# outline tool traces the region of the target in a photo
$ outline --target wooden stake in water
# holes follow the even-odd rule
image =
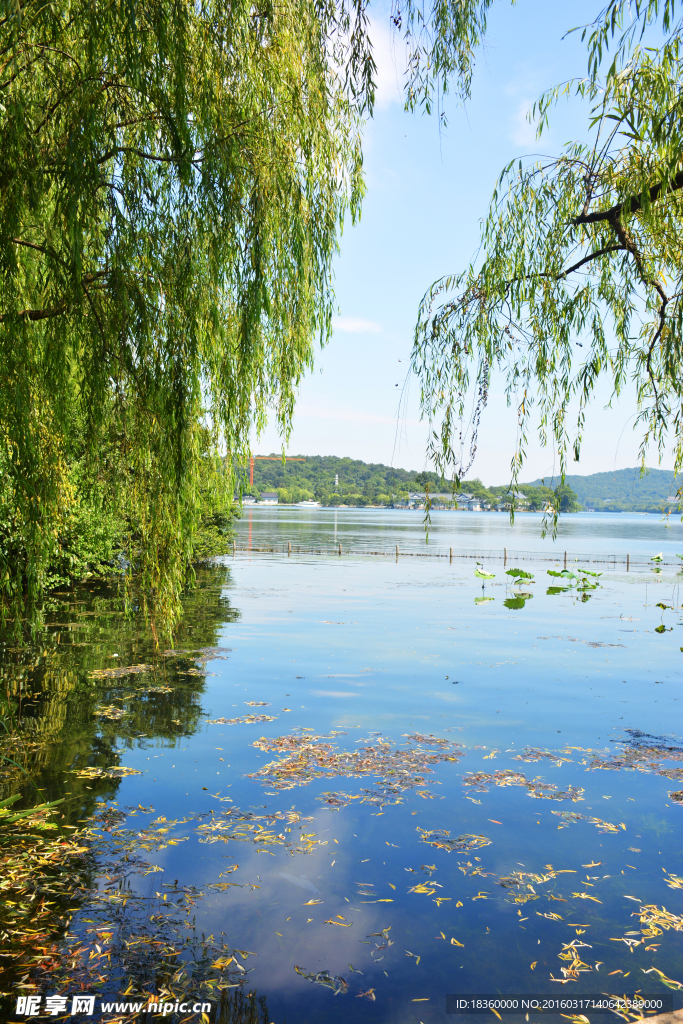
[[[236,543],[234,539],[233,540],[232,544],[233,552],[233,557],[235,557],[236,551]]]
[[[453,559],[453,549],[451,546],[450,551],[450,563],[452,563]]]
[[[396,560],[398,560],[399,554],[399,546],[397,543],[395,551],[396,555]]]
[[[567,567],[567,553],[565,550],[564,555],[564,568],[566,571]]]
[[[342,552],[342,548],[341,541],[338,546],[338,553],[341,557]]]
[[[631,555],[627,554],[626,567],[628,573],[630,566],[630,556]]]
[[[291,556],[291,542],[288,542],[288,557]]]
[[[504,567],[507,563],[507,549],[505,546],[504,551]]]

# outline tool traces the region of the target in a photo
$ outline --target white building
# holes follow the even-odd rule
[[[276,493],[272,492],[261,492],[260,503],[264,504],[277,505],[278,503],[278,497]]]

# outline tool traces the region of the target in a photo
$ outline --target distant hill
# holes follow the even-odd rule
[[[288,461],[283,466],[282,459],[256,460],[254,467],[254,490],[258,493],[264,491],[277,491],[280,501],[297,501],[313,497],[327,504],[333,496],[355,505],[391,502],[391,494],[418,489],[426,478],[433,487],[437,479],[435,474],[420,475],[418,471],[409,471],[380,464],[367,464],[360,460],[331,456],[305,456],[292,454],[291,458],[296,458],[304,461]]]
[[[271,454],[265,459],[255,458],[253,489],[245,486],[245,466],[236,467],[244,489],[250,490],[257,499],[262,493],[275,492],[280,503],[291,503],[313,498],[327,505],[342,504],[357,507],[368,505],[389,505],[407,501],[410,492],[423,493],[428,485],[431,494],[450,491],[450,485],[432,472],[420,472],[333,456],[300,456],[292,453],[285,464]],[[462,481],[462,491],[470,494],[485,507],[496,507],[509,501],[508,483],[486,489],[479,479]],[[538,510],[555,497],[549,488],[524,485],[523,507]],[[575,498],[565,486],[562,508],[568,512],[578,509]]]
[[[280,458],[255,462],[253,494],[258,497],[261,492],[277,492],[280,502],[294,502],[314,497],[326,504],[342,503],[357,506],[368,504],[391,504],[393,500],[406,498],[409,492],[423,492],[427,484],[433,493],[450,489],[436,474],[403,469],[334,456],[295,456],[303,461],[288,461],[284,466]],[[569,475],[565,482],[575,494],[581,507],[602,511],[658,512],[666,508],[676,510],[677,506],[666,501],[683,481],[676,483],[673,472],[650,468],[642,478],[638,467],[629,469],[585,475]],[[527,507],[542,508],[559,482],[558,477],[519,483],[520,489],[529,500]],[[478,479],[462,481],[462,490],[493,506],[507,497],[509,482],[487,488]],[[244,481],[245,466],[237,468]]]
[[[569,475],[564,479],[576,494],[584,508],[591,508],[597,511],[659,511],[665,507],[676,509],[676,505],[667,503],[667,498],[675,494],[683,482],[680,477],[677,482],[673,472],[656,469],[647,469],[645,475],[641,477],[639,467],[585,475]],[[558,482],[550,478],[534,480],[532,485],[537,486],[543,484],[553,486]]]

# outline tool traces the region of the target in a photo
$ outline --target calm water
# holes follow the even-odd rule
[[[93,873],[111,903],[85,906],[73,917],[65,942],[111,943],[143,926],[114,914],[112,892],[143,904],[149,942],[164,892],[176,903],[186,936],[215,936],[244,954],[241,971],[207,959],[203,967],[233,986],[223,1020],[287,1024],[360,1020],[396,1024],[446,1022],[446,994],[672,993],[663,978],[683,981],[682,805],[668,795],[683,789],[681,577],[673,568],[606,571],[593,591],[547,575],[548,563],[524,562],[536,580],[514,589],[499,562],[483,588],[471,562],[363,556],[379,534],[386,548],[424,545],[419,513],[256,511],[239,523],[238,556],[200,576],[176,650],[160,657],[143,625],[124,620],[117,602],[96,591],[63,597],[31,666],[17,651],[6,650],[4,677],[15,694],[21,672],[24,730],[34,740],[33,771],[50,799],[70,792],[68,823],[111,809],[137,809],[132,818],[103,818],[100,828],[129,829],[118,841],[160,871]],[[674,553],[681,525],[625,516],[567,518],[557,547],[586,552]],[[538,517],[519,517],[511,535],[502,516],[435,514],[429,544],[542,551]],[[250,530],[253,547],[295,536],[300,547],[343,541],[345,557],[245,553]],[[132,976],[140,991],[154,991],[154,972],[130,960],[119,971],[114,957],[97,992],[119,993]],[[87,776],[119,766],[141,773],[117,780]],[[111,666],[151,666],[134,674],[112,674]],[[272,721],[221,723],[251,715],[273,717]],[[662,927],[662,907],[674,917]]]
[[[237,526],[237,542],[240,547],[268,546],[283,549],[291,542],[293,550],[311,548],[337,548],[340,542],[344,553],[357,553],[370,550],[393,551],[397,543],[403,552],[446,555],[452,546],[455,555],[481,554],[499,559],[507,547],[509,557],[563,559],[565,550],[571,560],[585,558],[623,562],[629,554],[631,561],[644,563],[660,552],[668,563],[675,564],[677,551],[683,553],[683,526],[679,515],[624,514],[580,513],[560,517],[556,539],[542,537],[542,515],[538,513],[518,513],[512,526],[507,513],[481,513],[433,511],[427,533],[424,524],[424,511],[389,509],[327,509],[313,510],[288,506],[247,507]]]

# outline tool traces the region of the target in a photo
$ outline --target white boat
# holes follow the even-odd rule
[[[296,503],[296,507],[300,507],[304,508],[313,509],[321,508],[322,507],[321,503],[313,500],[306,500]]]

